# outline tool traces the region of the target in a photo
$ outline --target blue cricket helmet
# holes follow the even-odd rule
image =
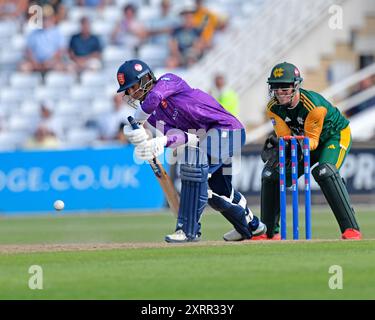
[[[119,68],[117,72],[117,80],[120,86],[117,92],[122,92],[128,89],[137,83],[140,83],[143,77],[148,74],[150,75],[153,81],[156,81],[155,77],[151,69],[146,63],[142,61],[137,59],[132,59],[134,60],[129,60],[122,64]]]

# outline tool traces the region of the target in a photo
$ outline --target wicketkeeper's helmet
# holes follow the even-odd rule
[[[275,90],[283,89],[287,90],[291,87],[293,87],[293,92],[290,96],[290,102],[287,104],[291,104],[292,101],[297,91],[299,90],[301,82],[304,80],[300,75],[299,69],[294,65],[290,63],[284,62],[273,67],[269,78],[267,82],[269,85],[269,92],[271,97],[276,97]]]
[[[301,83],[304,79],[300,76],[300,72],[298,68],[294,65],[290,63],[285,62],[275,65],[271,72],[271,74],[267,81],[269,84],[276,83],[294,83],[296,82]]]

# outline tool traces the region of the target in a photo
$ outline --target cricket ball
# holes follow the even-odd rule
[[[63,210],[65,205],[63,201],[61,200],[56,200],[54,203],[54,208],[58,211]]]

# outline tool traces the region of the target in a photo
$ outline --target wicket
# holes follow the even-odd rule
[[[291,145],[291,158],[292,170],[291,174],[292,180],[292,193],[293,227],[293,240],[299,240],[299,220],[298,197],[298,157],[297,140],[303,140],[304,177],[305,183],[305,236],[307,240],[311,240],[311,202],[310,179],[310,157],[309,138],[304,136],[285,136],[279,138],[279,169],[280,197],[281,234],[281,239],[286,241],[287,235],[286,206],[286,170],[285,161],[286,157],[285,150],[285,141],[290,141]]]

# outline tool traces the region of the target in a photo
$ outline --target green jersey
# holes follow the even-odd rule
[[[300,100],[296,107],[291,109],[284,106],[278,105],[276,98],[271,99],[267,107],[267,115],[272,121],[278,136],[287,135],[292,133],[296,135],[306,135],[313,139],[318,140],[317,143],[323,143],[331,137],[335,135],[340,134],[341,130],[347,127],[349,122],[342,113],[321,95],[313,91],[309,91],[304,89],[300,89]]]

